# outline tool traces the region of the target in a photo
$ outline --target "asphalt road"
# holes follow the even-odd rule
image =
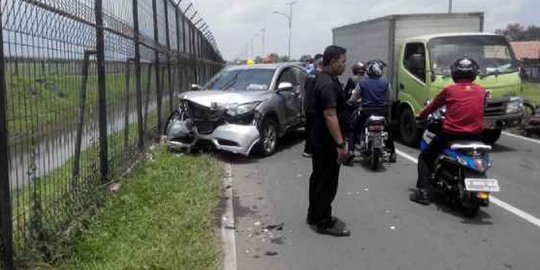
[[[372,172],[366,167],[358,164],[354,167],[342,167],[339,190],[334,205],[334,214],[347,223],[352,232],[351,237],[341,238],[315,234],[305,223],[308,192],[308,181],[311,170],[310,159],[301,158],[303,147],[302,132],[297,132],[284,139],[277,154],[263,159],[227,158],[232,164],[234,207],[236,222],[235,235],[237,270],[272,269],[316,270],[345,269],[491,269],[540,269],[540,226],[509,209],[493,203],[487,208],[483,208],[476,219],[467,219],[456,208],[441,202],[425,207],[409,201],[409,195],[416,179],[416,163],[399,155],[397,164],[386,164],[380,172]],[[489,174],[500,181],[501,191],[495,197],[534,219],[540,217],[540,179],[538,172],[540,165],[540,144],[504,135],[491,153],[494,165]],[[397,149],[416,158],[418,150],[397,144]]]

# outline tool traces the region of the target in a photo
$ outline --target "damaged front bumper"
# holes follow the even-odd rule
[[[217,149],[248,156],[253,148],[260,140],[260,134],[255,125],[244,125],[225,123],[215,128],[213,132],[206,134],[199,133],[197,127],[192,123],[190,119],[184,120],[177,120],[171,120],[167,133],[168,141],[167,143],[169,148],[177,150],[182,150],[196,147],[200,145],[210,145]]]

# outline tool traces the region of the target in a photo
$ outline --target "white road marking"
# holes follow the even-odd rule
[[[492,195],[490,197],[491,204],[492,203],[500,207],[529,222],[538,227],[540,227],[540,219],[511,205],[499,199]],[[396,153],[406,159],[416,164],[418,163],[418,159],[404,152],[397,149],[396,148]]]
[[[540,140],[538,140],[522,136],[514,134],[507,132],[502,132],[502,134],[508,136],[523,140],[534,143],[539,144],[540,144]]]
[[[236,256],[235,235],[235,222],[233,204],[233,187],[232,168],[231,164],[225,164],[225,175],[223,179],[224,196],[226,197],[225,210],[222,215],[221,225],[221,231],[224,247],[224,270],[236,270],[237,268]],[[227,186],[231,186],[228,189]]]

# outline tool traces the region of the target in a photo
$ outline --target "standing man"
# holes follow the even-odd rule
[[[323,69],[316,77],[312,91],[309,97],[308,104],[313,111],[313,125],[310,133],[313,145],[313,154],[312,161],[313,171],[310,178],[309,193],[309,205],[307,223],[313,226],[318,233],[336,236],[349,236],[350,232],[343,222],[332,216],[332,204],[337,192],[340,164],[348,157],[348,152],[342,131],[347,124],[342,121],[346,118],[346,102],[341,93],[342,87],[337,77],[344,72],[346,65],[346,49],[336,46],[330,46],[325,49],[323,57]]]
[[[304,96],[304,111],[306,119],[305,126],[306,139],[304,147],[304,151],[303,156],[307,158],[311,158],[312,156],[313,148],[310,136],[310,132],[314,116],[314,106],[307,104],[314,99],[310,97],[314,90],[314,85],[315,79],[318,73],[322,72],[322,54],[316,54],[314,57],[312,71],[308,71],[308,76],[307,76],[304,89],[305,89]]]

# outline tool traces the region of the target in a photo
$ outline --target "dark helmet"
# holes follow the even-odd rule
[[[362,75],[366,72],[366,68],[364,63],[362,62],[356,62],[352,67],[352,71],[353,75]]]
[[[382,61],[375,60],[373,61],[369,61],[367,64],[366,72],[369,77],[375,77],[377,78],[383,76],[384,64]]]
[[[475,80],[478,74],[479,70],[479,66],[477,62],[473,59],[469,57],[463,57],[458,59],[452,64],[451,69],[451,73],[452,79],[456,82],[462,80],[471,81],[471,82]]]

